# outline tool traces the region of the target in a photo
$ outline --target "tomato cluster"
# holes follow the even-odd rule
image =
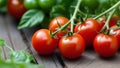
[[[59,0],[8,0],[8,2],[7,7],[9,12],[14,18],[19,19],[20,19],[22,15],[25,16],[22,18],[22,22],[20,22],[20,25],[30,27],[32,27],[32,25],[38,25],[39,23],[40,22],[35,22],[37,21],[44,22],[42,21],[46,18],[44,18],[44,13],[41,12],[36,9],[40,9],[39,8],[49,16],[50,16],[52,14],[54,15],[50,17],[54,17],[56,18],[52,19],[48,27],[48,29],[41,29],[35,32],[32,38],[32,43],[33,47],[39,54],[44,55],[48,55],[54,53],[57,48],[58,48],[60,53],[65,57],[69,59],[75,59],[80,57],[85,50],[86,47],[94,47],[94,49],[100,56],[105,57],[110,57],[114,56],[120,46],[120,42],[119,44],[120,38],[120,29],[116,24],[120,19],[116,16],[114,16],[110,19],[108,27],[110,27],[109,31],[107,28],[101,33],[101,30],[104,26],[107,20],[108,19],[104,17],[104,15],[107,16],[107,13],[106,15],[104,14],[102,18],[102,20],[98,20],[91,18],[91,17],[84,20],[85,21],[76,20],[80,18],[78,18],[74,20],[70,19],[71,20],[67,19],[71,16],[68,16],[71,15],[72,10],[71,11],[71,12],[64,13],[62,12],[67,10],[66,9],[65,7],[71,6],[66,4],[70,1],[69,0],[65,0],[68,1],[66,2],[63,0],[57,1]],[[83,14],[83,18],[85,14],[85,16],[87,16],[86,13],[87,13],[89,17],[91,14],[95,14],[96,12],[94,8],[100,7],[98,8],[100,9],[104,4],[108,4],[106,0],[103,4],[101,0],[93,0],[93,2],[92,3],[88,3],[92,1],[90,0],[82,0],[81,2],[81,6],[79,7],[76,5],[75,7],[76,11],[74,11],[72,19],[73,18],[77,17],[80,15],[81,18]],[[36,11],[28,11],[32,13],[26,13],[26,15],[27,16],[23,15],[28,9],[33,9]],[[76,24],[72,24],[68,22],[72,22],[73,20],[75,23]],[[2,7],[6,4],[0,4],[0,7]],[[32,19],[32,15],[32,14],[36,13],[36,12],[38,13],[34,15]],[[77,14],[78,9],[82,10]],[[37,20],[34,22],[33,22],[36,18],[37,16]],[[38,16],[42,16],[39,19],[38,17]],[[79,2],[81,0],[78,0],[78,4]],[[98,4],[102,3],[102,5],[100,5]],[[61,12],[59,13],[55,14],[57,13],[55,12]],[[55,16],[59,15],[59,17],[57,17]],[[26,24],[26,22],[27,18],[28,20]],[[66,15],[67,13],[70,14],[68,15]],[[55,4],[60,3],[57,5]],[[110,7],[105,7],[107,8],[111,7],[109,6]],[[32,20],[32,23],[30,21]],[[70,29],[74,28],[73,29],[73,30]],[[115,6],[114,8],[116,8]],[[50,15],[49,14],[50,11]],[[63,13],[64,15],[63,15],[62,14]],[[81,15],[80,14],[79,13],[81,13]],[[65,17],[63,17],[65,15]],[[40,20],[41,18],[41,21]]]
[[[85,21],[81,23],[82,22],[78,22],[74,27],[74,33],[69,32],[70,30],[70,26],[72,25],[68,24],[66,29],[65,27],[63,31],[61,28],[62,26],[66,25],[69,21],[70,20],[64,17],[60,16],[55,18],[50,22],[48,29],[41,29],[36,32],[33,36],[32,39],[32,43],[34,48],[39,54],[44,55],[48,55],[54,52],[57,48],[58,47],[60,53],[66,58],[71,59],[75,59],[80,57],[85,50],[86,47],[94,47],[94,49],[100,56],[105,57],[111,57],[115,55],[118,50],[119,46],[120,48],[120,42],[119,44],[120,38],[120,29],[115,25],[110,25],[112,26],[110,32],[109,30],[109,34],[100,33],[101,27],[101,23],[100,23],[96,20],[92,19],[94,18],[89,18]],[[56,32],[56,31],[60,31],[53,36],[52,34]],[[112,28],[117,28],[117,30],[115,29],[112,30]],[[111,21],[113,19],[112,17]]]
[[[53,33],[58,30],[61,26],[65,25],[69,20],[67,18],[60,16],[61,17],[57,17],[52,20],[49,25],[49,30],[47,29],[41,29],[36,32],[33,36],[32,39],[32,43],[34,48],[39,54],[44,55],[48,55],[54,52],[57,47],[58,47],[60,52],[63,56],[67,58],[72,59],[80,57],[83,52],[84,52],[85,48],[85,42],[82,36],[78,34],[74,34],[71,36],[67,36],[65,38],[65,35],[67,35],[68,30],[69,32],[69,27],[64,29],[64,30],[59,31],[55,36],[51,37],[51,32]],[[55,41],[56,39],[56,43]],[[41,51],[42,50],[44,51]]]

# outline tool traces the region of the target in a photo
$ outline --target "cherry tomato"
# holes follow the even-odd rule
[[[16,19],[20,19],[22,15],[26,12],[26,8],[24,6],[23,1],[25,0],[8,0],[8,6],[7,4],[8,12]]]
[[[85,44],[84,40],[82,36],[78,34],[74,34],[73,36],[65,37],[61,38],[59,42],[59,50],[62,55],[66,58],[70,59],[74,59],[79,58],[84,51],[85,49]]]
[[[38,0],[39,5],[42,9],[47,10],[48,10],[54,5],[55,5],[56,0]]]
[[[41,29],[37,31],[36,31],[33,36],[32,39],[32,45],[33,47],[39,54],[44,55],[48,55],[54,52],[57,47],[58,41],[50,36],[50,31],[47,29]]]
[[[54,18],[50,23],[48,28],[50,29],[48,30],[52,30],[52,32],[55,32],[58,28],[59,30],[59,26],[60,24],[62,26],[68,22],[69,20],[67,18],[61,16]],[[59,39],[60,38],[66,34],[67,32],[67,28],[66,30],[61,31],[56,35]],[[57,24],[59,23],[59,25]]]
[[[112,27],[110,26],[116,25],[117,21],[120,20],[118,16],[113,16],[110,20],[109,26]],[[102,21],[100,21],[100,23],[101,29],[103,27],[106,21],[106,19],[104,17]]]
[[[37,0],[24,0],[24,6],[28,9],[37,9],[39,6]]]
[[[78,33],[78,34],[82,35],[83,39],[84,38],[86,45],[87,46],[91,46],[93,43],[94,38],[98,33],[100,31],[100,27],[99,23],[95,20],[91,18],[88,18],[85,22],[81,24],[79,22],[75,27],[74,32]]]
[[[110,35],[113,35],[117,37],[119,42],[120,40],[120,27],[119,29],[117,25],[113,25],[115,26],[112,26],[110,31]],[[119,48],[120,46],[120,41],[119,43]]]
[[[94,48],[97,53],[102,57],[111,57],[115,55],[118,50],[118,41],[116,37],[103,34],[99,34],[95,37],[94,42]]]

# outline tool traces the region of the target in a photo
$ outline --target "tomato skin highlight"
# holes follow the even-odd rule
[[[50,36],[50,31],[47,29],[41,29],[37,31],[36,31],[33,36],[32,39],[32,45],[35,50],[41,55],[47,55],[51,54],[55,51],[57,47],[58,41]]]
[[[26,8],[24,6],[23,1],[25,0],[8,0],[8,6],[7,4],[8,12],[16,19],[20,19],[22,15],[26,12]]]
[[[74,31],[75,32],[81,35],[84,39],[87,47],[92,46],[93,42],[93,41],[95,37],[99,32],[100,31],[100,27],[99,23],[95,20],[91,18],[88,18],[85,22],[81,24],[79,23],[75,26]]]
[[[110,30],[110,35],[112,35],[116,37],[117,37],[119,45],[119,49],[120,47],[120,27],[119,29],[117,25],[115,25],[110,28],[113,30]],[[114,30],[115,29],[117,30]]]
[[[94,48],[97,54],[98,54],[102,57],[113,57],[116,53],[118,50],[118,41],[116,37],[103,34],[99,34],[95,37],[94,42]]]
[[[49,25],[48,29],[51,30],[52,30],[52,32],[58,31],[56,30],[60,28],[59,27],[58,23],[62,26],[68,22],[69,20],[67,18],[60,16],[58,17],[57,17],[53,19],[52,20]],[[67,33],[67,29],[59,32],[58,33],[56,36],[59,38],[60,38],[66,34]]]
[[[59,50],[62,55],[66,58],[71,59],[75,59],[79,58],[84,51],[85,49],[85,44],[84,40],[82,36],[78,34],[75,34],[75,35],[68,37],[64,37],[60,39],[59,44]]]

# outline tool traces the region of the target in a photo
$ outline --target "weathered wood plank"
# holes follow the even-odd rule
[[[7,29],[5,24],[4,17],[5,16],[0,16],[0,38],[5,40],[9,46],[10,45],[12,48],[11,44],[12,46],[12,44],[9,38]],[[5,60],[7,57],[7,52],[9,52],[9,49],[7,48],[3,48],[4,56]],[[6,52],[5,53],[5,51],[6,51]]]
[[[4,18],[7,28],[7,29],[9,36],[10,39],[14,49],[17,50],[26,49],[27,48],[26,44],[23,39],[20,33],[17,29],[16,24],[15,26],[16,21],[15,23],[14,21],[9,18],[11,17],[6,16],[6,18]]]
[[[2,32],[1,35],[1,39],[2,37],[5,41],[6,39],[7,44],[13,48],[15,50],[19,50],[27,48],[27,46],[26,45],[22,39],[22,38],[18,30],[17,30],[15,25],[13,24],[16,22],[12,22],[7,16],[2,16],[1,21],[3,22],[0,23],[1,27],[0,28],[1,28],[0,32]],[[6,48],[4,50],[6,57],[6,59],[9,51],[9,50],[10,49]]]
[[[70,60],[63,58],[63,60],[67,68],[119,68],[120,61],[120,57],[119,52],[115,55],[117,56],[108,59],[99,57],[95,52],[94,50],[90,48],[91,49],[87,49],[79,59],[74,60]]]
[[[119,68],[120,64],[120,51],[118,51],[116,55],[114,57],[110,58],[102,58],[97,55],[96,58],[92,63],[85,67],[85,68],[89,67],[98,68]]]
[[[3,26],[0,24],[0,39],[2,39],[2,33],[1,35],[2,32],[1,31]],[[5,58],[6,58],[4,50],[4,48],[2,48],[2,57]],[[3,22],[2,17],[1,15],[0,17],[0,23],[2,23]]]

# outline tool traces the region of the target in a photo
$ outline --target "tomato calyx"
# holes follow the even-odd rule
[[[73,36],[73,32],[68,32],[68,36]]]
[[[50,29],[51,32],[50,33],[51,37],[53,37],[59,32],[67,28],[70,23],[71,22],[67,22],[67,23],[58,29],[54,32],[53,33]]]

